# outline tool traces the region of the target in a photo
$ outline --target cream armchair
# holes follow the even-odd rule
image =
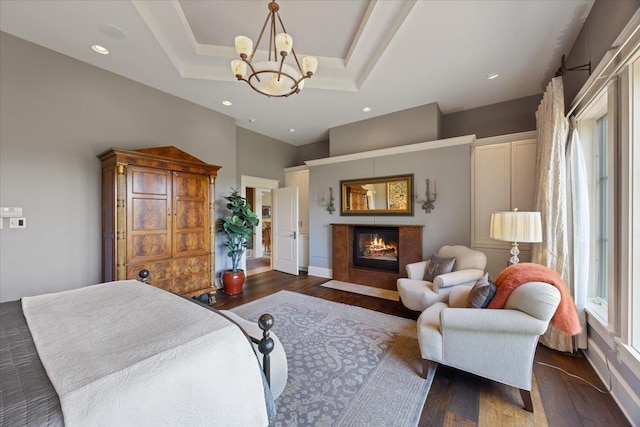
[[[423,377],[427,378],[437,362],[518,388],[527,411],[533,412],[530,392],[532,384],[532,368],[535,351],[540,335],[544,333],[560,302],[560,292],[552,285],[541,282],[529,282],[519,286],[512,291],[503,309],[487,309],[465,308],[467,296],[471,288],[466,286],[455,288],[450,295],[449,306],[442,302],[434,304],[422,313],[417,322],[417,333],[423,364]]]
[[[437,276],[433,282],[424,280],[425,273],[429,260],[406,265],[408,278],[401,278],[397,280],[397,287],[402,304],[411,310],[422,311],[437,302],[446,302],[453,287],[460,285],[466,285],[473,286],[477,280],[483,276],[487,261],[486,256],[483,252],[473,250],[465,246],[443,246],[438,253],[439,257],[448,258],[455,257],[456,261],[452,272]]]

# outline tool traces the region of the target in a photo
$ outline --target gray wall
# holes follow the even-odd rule
[[[477,138],[483,138],[527,131],[536,130],[536,124],[535,113],[542,98],[542,94],[531,96],[495,104],[448,114],[442,116],[442,138],[448,138],[466,135],[475,134]]]
[[[437,102],[368,119],[357,122],[335,127],[329,130],[330,137],[329,148],[331,157],[341,155],[361,152],[440,139],[440,122],[441,114]]]
[[[295,166],[298,152],[297,147],[255,132],[237,126],[236,133],[237,182],[240,182],[240,176],[243,175],[279,180],[282,186],[284,186],[284,168]]]
[[[309,258],[310,266],[331,269],[331,223],[388,224],[423,224],[423,255],[427,257],[445,244],[458,244],[470,246],[470,145],[462,145],[417,152],[310,167],[309,213],[310,217],[310,241]],[[426,178],[438,180],[438,198],[435,209],[428,215],[415,204],[413,216],[339,216],[339,208],[340,180],[395,175],[413,173],[417,195],[424,196]],[[327,196],[329,187],[333,188],[337,212],[331,215],[318,202],[323,193]]]
[[[594,4],[584,25],[570,52],[566,55],[566,67],[570,68],[591,62],[592,70],[597,66],[635,12],[640,6],[640,0],[597,0]],[[563,79],[563,83],[565,94],[565,109],[568,111],[573,100],[590,75],[585,71],[572,71],[566,73]]]
[[[297,148],[296,165],[303,165],[305,161],[310,160],[319,159],[329,157],[329,140],[325,140],[327,141],[322,141],[299,146]]]
[[[8,229],[8,220],[0,233],[0,301],[13,300],[24,296],[70,289],[101,282],[101,169],[96,155],[112,147],[128,149],[172,145],[206,162],[222,166],[217,181],[218,189],[236,186],[236,129],[234,119],[4,33],[0,33],[0,206],[21,206],[27,221],[27,229]],[[218,271],[226,262],[227,256],[218,248]],[[219,190],[216,204],[220,215],[222,206]]]

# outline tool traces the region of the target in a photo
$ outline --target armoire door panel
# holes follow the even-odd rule
[[[176,252],[183,255],[191,254],[195,255],[208,253],[209,246],[208,245],[208,240],[202,232],[182,232],[177,234],[175,240]]]
[[[176,178],[175,189],[174,193],[177,198],[192,198],[195,200],[202,200],[207,197],[208,191],[208,181],[206,176],[192,174],[180,173],[174,173]]]
[[[203,205],[203,201],[196,201],[176,200],[176,214],[175,223],[177,229],[188,229],[197,228],[201,230],[205,228],[207,222],[208,214],[207,206]]]
[[[173,252],[176,257],[208,254],[210,249],[209,238],[208,186],[208,180],[206,176],[174,172],[174,208],[175,212],[174,223],[174,230],[175,234]]]
[[[186,293],[211,286],[209,271],[210,269],[209,258],[208,254],[203,256],[179,258],[175,259],[174,264],[174,276],[175,278],[173,286],[178,293]]]
[[[170,209],[168,205],[168,200],[156,199],[148,199],[134,198],[131,201],[132,217],[132,230],[135,231],[162,230],[167,230],[168,226],[167,222],[169,217]]]
[[[167,235],[150,233],[151,234],[137,234],[131,237],[131,249],[129,258],[130,262],[141,262],[147,260],[152,260],[165,258],[169,258],[168,249]]]
[[[170,189],[170,174],[168,171],[131,166],[129,175],[131,184],[131,189],[130,193],[137,194],[168,196]]]
[[[127,264],[151,260],[170,258],[172,254],[171,188],[171,172],[157,169],[135,166],[130,166],[127,170],[127,236]]]

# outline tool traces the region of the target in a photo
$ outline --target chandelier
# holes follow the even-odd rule
[[[231,61],[231,70],[238,80],[246,81],[255,91],[270,97],[287,97],[302,90],[306,79],[310,78],[317,70],[318,62],[316,58],[311,56],[304,57],[301,65],[293,49],[293,38],[287,33],[279,14],[279,5],[273,0],[268,5],[269,11],[254,48],[252,40],[248,37],[240,35],[235,38],[235,48],[241,59]],[[270,26],[268,61],[252,62],[268,23]],[[297,68],[284,63],[289,53],[294,57]],[[276,16],[282,32],[276,34]],[[250,74],[245,78],[248,66]]]

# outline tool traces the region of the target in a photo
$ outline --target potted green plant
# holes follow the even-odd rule
[[[218,227],[218,231],[225,233],[227,240],[224,245],[227,249],[229,258],[231,258],[232,266],[231,270],[224,270],[221,277],[223,285],[223,291],[228,294],[232,295],[242,293],[242,289],[245,278],[245,272],[238,268],[243,254],[249,246],[250,240],[253,233],[253,228],[259,224],[259,220],[257,216],[251,209],[245,198],[241,196],[238,190],[232,188],[232,193],[228,196],[223,197],[228,201],[226,207],[231,211],[231,215],[223,218],[219,221]]]

